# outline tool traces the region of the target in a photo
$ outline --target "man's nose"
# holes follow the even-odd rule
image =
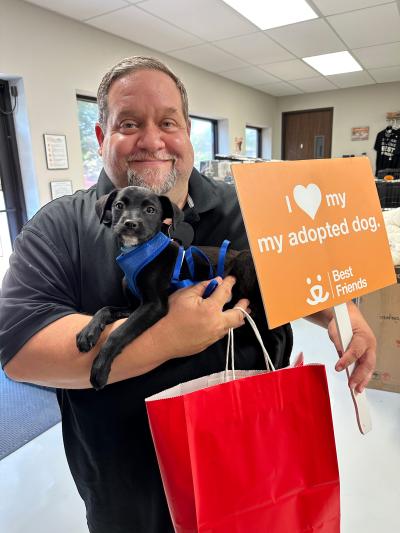
[[[141,149],[153,153],[165,148],[165,143],[163,139],[163,132],[156,124],[150,124],[145,126],[141,129],[139,133],[139,137],[137,141],[137,146]]]

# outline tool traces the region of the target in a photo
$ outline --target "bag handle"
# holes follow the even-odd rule
[[[264,345],[261,335],[254,321],[250,315],[241,307],[237,306],[238,307],[233,308],[241,311],[248,322],[252,328],[257,339],[261,347],[264,357],[267,371],[275,371],[275,368],[272,362],[267,350]],[[231,364],[233,377],[234,381],[236,378],[235,374],[234,357],[234,339],[233,328],[230,328],[228,332],[228,337],[226,355],[226,360],[225,375],[226,377],[229,366],[229,359],[231,360]],[[225,382],[227,380],[225,376]]]

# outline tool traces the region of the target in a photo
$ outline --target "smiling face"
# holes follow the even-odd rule
[[[176,201],[187,193],[188,182],[193,166],[193,150],[190,140],[190,124],[187,124],[183,113],[181,95],[173,80],[163,72],[155,70],[139,70],[116,80],[111,86],[108,95],[108,117],[104,132],[99,124],[96,124],[96,132],[105,169],[110,179],[118,189],[130,185],[136,185],[148,188],[157,194],[167,194]]]
[[[135,246],[148,240],[160,231],[163,218],[163,209],[159,197],[155,194],[151,193],[148,189],[127,187],[117,193],[113,201],[111,210],[112,216],[112,228],[119,238],[123,246]]]

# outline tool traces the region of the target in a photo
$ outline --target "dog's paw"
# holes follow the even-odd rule
[[[94,389],[99,390],[103,389],[107,383],[111,367],[108,363],[108,359],[101,350],[99,354],[96,358],[93,363],[91,370],[90,381]]]
[[[102,331],[98,329],[99,328],[94,329],[89,326],[84,327],[84,329],[76,335],[76,344],[80,352],[89,352],[96,344]]]

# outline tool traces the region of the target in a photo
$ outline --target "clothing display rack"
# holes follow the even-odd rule
[[[395,208],[400,206],[400,111],[386,113],[386,128],[378,133],[374,147],[377,152],[376,167],[376,184],[382,208]]]
[[[393,175],[392,171],[398,172],[400,169],[400,111],[386,113],[386,128],[378,133],[376,139],[374,147],[377,153],[376,164],[376,175],[379,179],[384,177],[380,171],[386,171],[387,174]]]

